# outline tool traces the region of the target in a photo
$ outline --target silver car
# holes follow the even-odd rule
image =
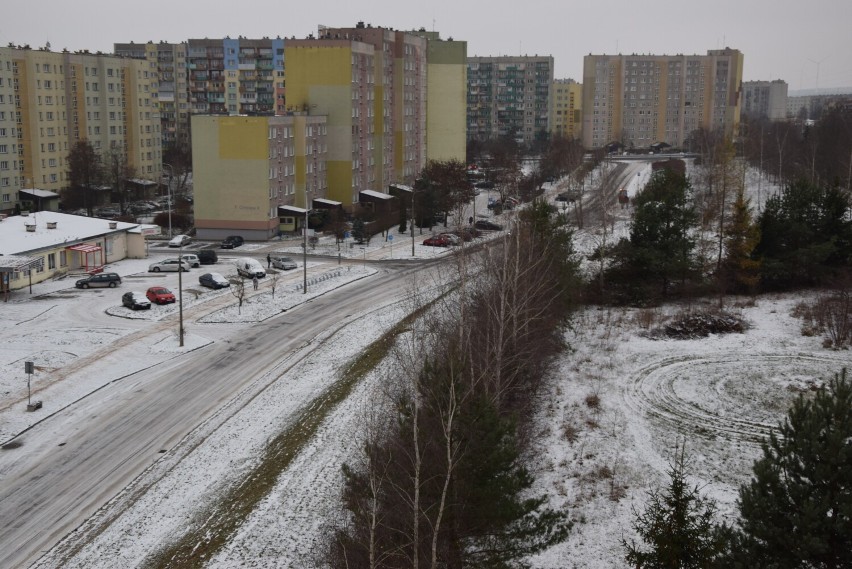
[[[165,260],[154,263],[149,266],[149,272],[168,272],[189,271],[191,267],[188,262],[177,259],[165,259]]]
[[[297,265],[292,258],[281,256],[272,256],[271,259],[272,263],[272,267],[277,269],[288,270],[296,269]]]

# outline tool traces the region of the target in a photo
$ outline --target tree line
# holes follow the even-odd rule
[[[528,496],[533,480],[522,459],[530,438],[528,418],[532,415],[545,373],[563,346],[562,333],[575,300],[577,267],[565,218],[553,215],[548,205],[538,201],[522,213],[511,233],[477,255],[459,254],[457,286],[409,333],[409,342],[401,347],[395,376],[388,378],[383,405],[374,404],[358,460],[344,465],[343,518],[329,534],[324,562],[327,567],[355,568],[520,567],[527,556],[566,538],[569,527],[567,514],[546,507],[546,496]]]

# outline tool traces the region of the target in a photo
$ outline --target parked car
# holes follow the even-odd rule
[[[232,249],[241,246],[244,242],[243,237],[236,235],[227,236],[222,242],[220,247],[223,249]]]
[[[445,247],[450,247],[451,243],[450,239],[444,235],[437,235],[425,239],[422,244],[426,246]]]
[[[555,199],[555,201],[562,202],[567,202],[571,203],[575,202],[578,198],[578,192],[574,191],[570,191],[564,192],[559,193]]]
[[[175,259],[168,259],[151,264],[149,267],[149,272],[168,272],[189,271],[191,267],[186,261]]]
[[[219,273],[205,273],[199,277],[199,284],[205,287],[215,289],[225,288],[230,286],[230,282]]]
[[[181,234],[175,236],[169,241],[168,246],[171,247],[181,247],[186,245],[191,242],[191,236]]]
[[[195,268],[199,267],[201,263],[199,257],[195,254],[183,254],[180,258],[189,263],[191,268]]]
[[[173,303],[176,301],[175,296],[170,290],[164,287],[154,286],[156,287],[150,287],[146,292],[147,299],[154,303],[162,305],[163,304]]]
[[[200,249],[197,254],[201,265],[215,264],[218,260],[218,255],[214,249]]]
[[[476,229],[487,231],[498,231],[503,229],[502,225],[490,221],[484,220],[479,220],[474,223],[475,230]]]
[[[272,263],[272,267],[279,269],[285,270],[289,270],[296,269],[297,265],[292,258],[281,256],[271,256]]]
[[[121,277],[116,273],[100,273],[77,280],[75,284],[76,288],[80,288],[84,289],[88,288],[105,287],[113,288],[121,284]]]
[[[252,258],[244,257],[236,260],[235,263],[236,268],[239,275],[250,279],[255,277],[262,278],[266,276],[266,272],[258,261]]]
[[[122,305],[131,309],[131,310],[146,309],[151,309],[151,304],[143,293],[135,291],[131,291],[123,294],[122,297]]]
[[[453,233],[446,232],[439,235],[444,236],[449,240],[451,245],[454,246],[460,245],[462,241],[461,237]]]

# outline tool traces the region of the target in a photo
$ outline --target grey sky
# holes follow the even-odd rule
[[[0,24],[0,45],[14,44],[41,47],[49,40],[53,51],[64,49],[112,52],[113,42],[180,41],[190,38],[305,36],[321,25],[341,27],[354,26],[358,21],[398,29],[434,28],[446,37],[468,41],[468,55],[554,55],[556,77],[581,80],[583,55],[620,53],[691,54],[727,46],[741,50],[745,55],[744,80],[785,79],[792,90],[852,86],[852,0],[683,0],[679,2],[623,0],[595,1],[560,0],[479,1],[465,0],[435,0],[405,3],[394,0],[344,0],[296,2],[260,0],[226,2],[221,0],[147,0],[141,3],[116,0],[32,0],[5,7]]]

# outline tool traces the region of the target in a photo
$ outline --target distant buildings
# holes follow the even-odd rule
[[[550,115],[549,111],[550,93],[553,82],[553,56],[502,56],[498,57],[469,57],[467,63],[467,135],[469,139],[485,140],[510,135],[527,143],[550,131]]]
[[[582,116],[582,85],[571,79],[559,79],[554,81],[551,90],[549,106],[550,118],[550,131],[552,135],[570,139],[577,139],[581,138]]]
[[[317,205],[341,207],[351,212],[373,205],[362,201],[362,197],[387,193],[390,184],[412,183],[429,159],[465,159],[464,103],[466,42],[442,41],[435,33],[399,31],[360,24],[353,28],[320,28],[317,37],[284,40],[282,57],[286,64],[286,99],[274,108],[258,107],[255,114],[279,116],[237,116],[229,106],[222,107],[217,96],[210,111],[217,116],[194,116],[192,121],[196,227],[200,235],[214,237],[234,233],[258,240],[303,226],[298,214]],[[278,48],[273,46],[272,68],[277,70]]]
[[[705,56],[699,55],[589,55],[584,58],[583,89],[583,145],[587,148],[597,148],[616,141],[628,147],[647,147],[656,142],[664,142],[675,147],[681,147],[692,132],[701,129],[722,131],[726,136],[732,136],[737,130],[740,118],[740,99],[744,55],[736,49],[709,50]]]
[[[788,86],[786,82],[780,79],[772,81],[749,81],[743,82],[741,114],[752,118],[764,118],[774,121],[785,120],[787,116],[787,104]]]
[[[0,47],[0,212],[10,213],[21,206],[18,192],[22,189],[36,189],[57,192],[69,185],[67,155],[77,141],[88,140],[101,154],[115,150],[122,153],[140,181],[159,180],[162,160],[157,78],[144,61],[86,52],[51,52],[49,48],[33,49],[26,47]]]

